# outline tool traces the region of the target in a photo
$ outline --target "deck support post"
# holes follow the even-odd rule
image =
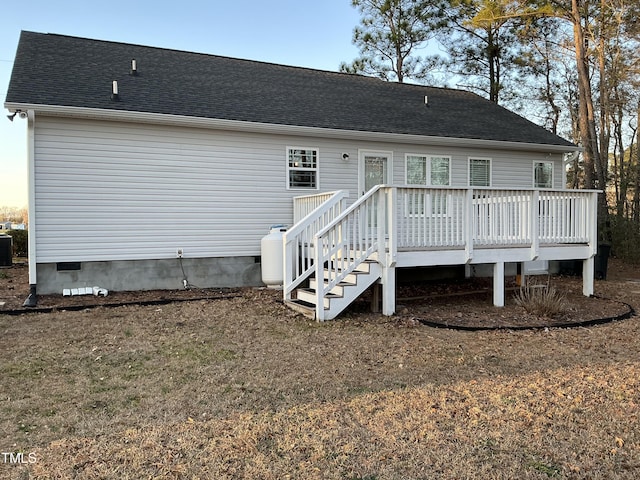
[[[524,262],[518,262],[517,265],[516,284],[520,287],[524,287],[526,283],[525,264]]]
[[[396,271],[395,267],[384,266],[382,272],[382,287],[383,291],[382,300],[382,314],[388,316],[395,314],[396,304]]]
[[[493,298],[494,306],[501,307],[505,306],[505,281],[504,277],[505,269],[505,262],[498,262],[494,264],[493,273]]]
[[[595,257],[591,256],[583,261],[582,278],[583,276],[583,296],[592,296],[594,293],[594,279]]]
[[[372,285],[371,308],[371,313],[379,313],[381,310],[380,304],[381,300],[382,283],[377,282]]]

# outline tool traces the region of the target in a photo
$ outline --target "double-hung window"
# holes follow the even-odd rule
[[[287,147],[287,189],[311,189],[315,190],[319,189],[318,174],[319,153],[317,148],[297,147]]]
[[[534,188],[553,188],[553,162],[534,162]]]
[[[486,187],[491,186],[491,159],[487,158],[475,158],[471,157],[469,160],[469,186],[473,186]]]
[[[446,186],[450,185],[450,169],[451,157],[445,156],[407,154],[406,159],[406,185],[436,186]],[[446,214],[447,192],[423,191],[413,191],[408,198],[407,212],[411,215],[424,215],[425,212],[431,212],[431,215],[442,215]]]

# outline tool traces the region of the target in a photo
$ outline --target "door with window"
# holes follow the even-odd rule
[[[383,184],[392,184],[391,169],[391,164],[392,152],[361,151],[359,157],[359,194],[363,195],[376,185]]]
[[[392,183],[392,152],[376,151],[360,151],[359,156],[359,194],[362,196],[377,185]],[[376,205],[375,209],[366,211],[366,219],[361,219],[362,222],[361,227],[368,231],[369,235],[374,236],[377,229],[377,197],[374,201]],[[388,218],[387,211],[384,218]]]

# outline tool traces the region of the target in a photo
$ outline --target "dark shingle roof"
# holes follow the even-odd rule
[[[22,32],[6,100],[7,104],[34,104],[96,108],[290,125],[361,131],[545,144],[571,147],[571,143],[504,108],[466,91],[385,82],[374,78],[202,54],[50,34]],[[119,80],[120,102],[110,100],[112,80]],[[139,74],[133,77],[130,73],[131,59],[136,59]],[[428,95],[428,107],[423,101]]]

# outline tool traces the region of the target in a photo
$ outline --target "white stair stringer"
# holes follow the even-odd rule
[[[344,281],[333,287],[331,291],[323,297],[324,307],[324,320],[330,320],[335,318],[345,309],[366,291],[366,289],[381,278],[382,272],[381,266],[376,261],[366,261],[359,265],[357,269],[346,276]],[[310,318],[316,319],[316,297],[317,279],[311,277],[309,288],[296,288],[297,299],[286,301],[289,307]],[[325,268],[324,274],[325,278],[323,280],[326,286],[328,273]]]

